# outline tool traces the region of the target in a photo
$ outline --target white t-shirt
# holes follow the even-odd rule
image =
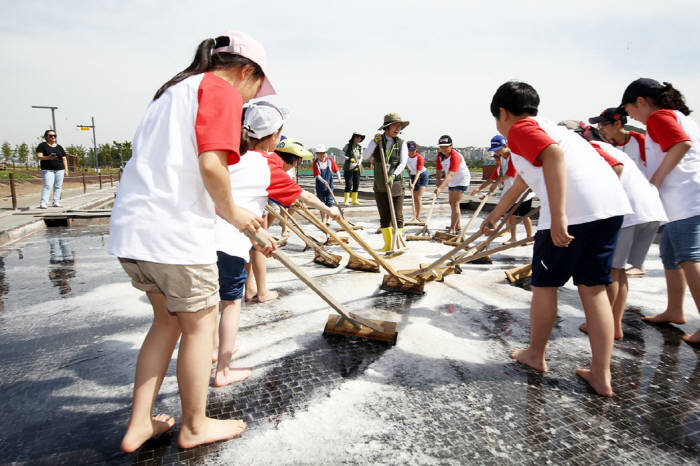
[[[660,187],[659,192],[670,222],[692,217],[700,214],[700,131],[696,122],[678,111],[664,109],[654,112],[647,121],[646,153],[647,161],[647,176],[651,178],[663,160],[668,149],[675,144],[684,141],[690,141],[692,146],[679,162],[665,177]]]
[[[242,98],[235,87],[210,72],[192,76],[168,88],[159,98],[148,105],[144,118],[137,129],[133,142],[133,156],[126,164],[111,215],[108,252],[119,257],[168,264],[214,264],[217,259],[214,239],[215,211],[214,204],[205,187],[200,172],[198,158],[203,152],[219,150],[229,152],[228,165],[238,162],[240,141]]]
[[[517,170],[514,165],[511,156],[506,157],[500,157],[500,164],[498,165],[491,178],[496,180],[503,175],[503,189],[501,193],[501,197],[512,187],[517,176]],[[522,199],[523,202],[534,198],[536,196],[532,191],[526,192],[517,199],[516,203]]]
[[[409,156],[407,160],[406,166],[412,179],[417,173],[421,173],[427,170],[424,164],[424,159],[420,153],[416,152],[414,157]]]
[[[634,131],[629,131],[629,137],[626,143],[621,148],[636,164],[639,169],[646,175],[645,139],[645,135]]]
[[[446,178],[449,172],[455,172],[455,174],[449,182],[448,187],[464,186],[468,187],[470,183],[470,173],[464,158],[460,153],[453,149],[448,157],[444,157],[439,151],[436,160],[436,170],[443,170]]]
[[[404,141],[399,149],[400,161],[393,173],[389,172],[390,168],[389,164],[386,164],[387,171],[387,175],[397,177],[404,171],[409,157],[406,142]],[[371,140],[368,145],[364,150],[362,154],[362,160],[368,160],[372,155],[376,147],[374,140]],[[386,136],[387,143],[386,147],[389,152],[394,144],[394,138]],[[384,155],[388,155],[386,151]]]
[[[664,222],[669,221],[667,217],[656,187],[649,183],[646,177],[638,167],[631,157],[621,150],[605,142],[595,141],[592,146],[597,146],[610,156],[623,164],[623,170],[620,180],[632,208],[633,212],[624,216],[622,228],[649,222]]]
[[[283,169],[283,163],[276,154],[253,151],[247,151],[240,159],[238,163],[229,167],[232,195],[236,205],[246,208],[258,216],[262,216],[269,198],[279,202],[286,206],[290,205],[301,195],[301,189],[288,175]],[[215,231],[216,250],[221,251],[229,255],[239,257],[247,261],[251,244],[247,237],[232,225],[221,218],[217,216]]]
[[[540,199],[541,207],[538,228],[542,230],[551,228],[551,215],[542,164],[537,158],[544,149],[553,144],[557,144],[563,150],[566,173],[566,201],[565,210],[569,226],[631,213],[632,210],[621,184],[615,173],[588,142],[570,130],[538,117],[530,117],[519,121],[512,126],[507,137],[515,166],[520,175]]]

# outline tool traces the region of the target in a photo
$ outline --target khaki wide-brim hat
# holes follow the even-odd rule
[[[380,130],[384,129],[394,123],[401,123],[401,131],[411,123],[408,121],[403,121],[398,113],[389,113],[384,116],[384,121],[383,125],[378,128]]]

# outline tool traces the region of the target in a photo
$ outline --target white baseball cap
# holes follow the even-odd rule
[[[278,131],[285,123],[289,114],[288,109],[277,106],[267,101],[259,101],[250,102],[244,106],[243,128],[247,131],[249,135],[256,139],[261,139]]]
[[[256,40],[244,32],[237,31],[223,34],[217,38],[217,42],[223,37],[229,38],[229,44],[214,48],[211,53],[218,53],[223,52],[241,55],[256,63],[262,70],[265,76],[261,85],[255,97],[256,98],[262,97],[268,95],[276,94],[275,90],[268,79],[266,60],[266,53],[264,47]]]

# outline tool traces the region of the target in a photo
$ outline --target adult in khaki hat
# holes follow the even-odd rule
[[[374,186],[375,198],[380,217],[380,224],[385,246],[379,252],[386,252],[391,250],[392,238],[393,234],[403,234],[403,184],[402,175],[408,159],[408,151],[406,143],[398,134],[408,125],[409,121],[403,121],[398,113],[385,114],[383,123],[378,129],[384,133],[377,133],[362,154],[363,161],[371,158],[374,163]],[[387,180],[390,186],[392,201],[396,217],[398,232],[393,232],[389,201],[386,192]],[[386,164],[386,170],[389,180],[385,178],[381,163]],[[380,143],[384,153],[384,160],[382,160],[382,152],[380,148]]]

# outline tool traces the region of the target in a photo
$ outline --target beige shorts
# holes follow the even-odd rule
[[[131,279],[134,287],[147,293],[160,293],[166,297],[166,304],[169,312],[173,313],[184,312],[196,312],[216,305],[220,302],[217,264],[190,265],[163,264],[138,260],[119,258],[121,265]]]

